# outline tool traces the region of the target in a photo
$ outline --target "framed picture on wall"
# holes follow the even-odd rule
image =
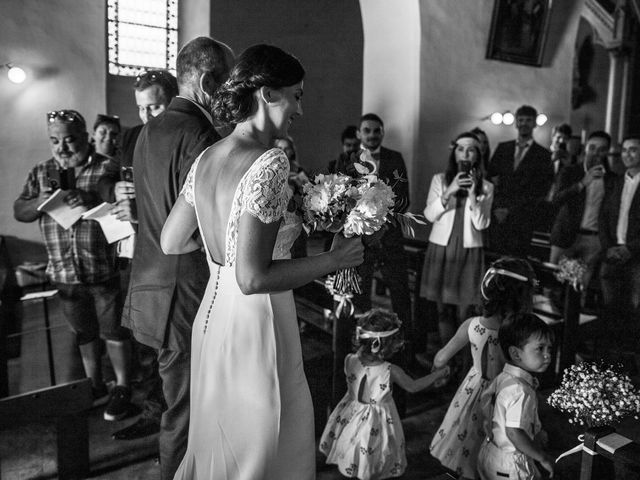
[[[541,66],[544,50],[544,46],[549,24],[552,0],[495,0],[486,58],[535,66]]]

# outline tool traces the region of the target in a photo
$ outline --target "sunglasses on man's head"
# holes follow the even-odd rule
[[[113,123],[118,125],[119,127],[120,123],[120,117],[116,115],[98,114],[96,118],[96,120],[95,124],[98,125],[102,123]]]
[[[87,125],[84,119],[77,111],[73,110],[58,110],[54,111],[47,112],[47,119],[48,123],[52,123],[59,120],[65,123],[78,123],[83,125]]]
[[[150,82],[154,82],[160,79],[164,78],[165,72],[161,71],[157,71],[151,70],[152,71],[147,71],[137,75],[134,86],[139,85],[141,81],[145,80]]]

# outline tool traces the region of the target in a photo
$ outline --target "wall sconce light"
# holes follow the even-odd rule
[[[496,125],[504,125],[509,126],[514,124],[515,120],[514,114],[508,111],[502,113],[500,112],[495,112],[481,119],[482,120],[490,120],[492,124]],[[539,113],[536,118],[536,122],[537,126],[542,126],[548,121],[548,117],[543,113]]]
[[[23,69],[10,63],[7,63],[0,66],[7,69],[7,74],[8,78],[12,83],[19,84],[23,83],[26,78],[26,74]]]

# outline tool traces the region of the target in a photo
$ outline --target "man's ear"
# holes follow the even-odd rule
[[[201,90],[205,93],[209,95],[213,95],[218,86],[214,78],[213,72],[206,72],[201,74],[199,80],[199,86]]]
[[[359,127],[356,131],[356,136],[359,141],[363,140],[362,139],[361,132],[360,134],[360,130]]]

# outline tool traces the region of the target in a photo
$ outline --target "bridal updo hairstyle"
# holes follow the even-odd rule
[[[267,87],[277,89],[294,85],[302,81],[305,75],[305,71],[298,59],[279,48],[271,45],[259,44],[248,48],[241,54],[231,72],[228,79],[216,92],[214,107],[214,115],[217,120],[226,124],[237,124],[247,119],[255,110],[253,93],[261,87]]]

